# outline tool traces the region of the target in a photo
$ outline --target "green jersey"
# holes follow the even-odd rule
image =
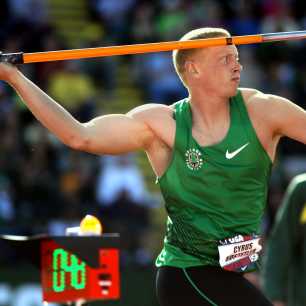
[[[222,141],[214,145],[202,147],[192,136],[192,114],[189,100],[185,99],[175,103],[174,118],[176,122],[176,133],[172,159],[166,172],[158,179],[168,215],[166,235],[163,249],[156,261],[157,266],[169,265],[183,268],[200,265],[218,265],[218,241],[238,235],[258,234],[267,196],[267,188],[271,170],[271,160],[259,141],[249,118],[247,110],[240,91],[238,91],[236,96],[230,99],[230,126],[226,136]]]

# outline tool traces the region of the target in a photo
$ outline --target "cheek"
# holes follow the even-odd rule
[[[201,78],[201,83],[212,89],[216,89],[221,86],[222,87],[228,85],[229,81],[229,71],[223,66],[218,66],[214,65],[208,66],[207,64],[205,71],[203,68]]]
[[[228,74],[224,69],[216,68],[212,70],[211,69],[210,77],[211,81],[215,83],[216,85],[220,84],[225,85],[227,82],[228,84]]]

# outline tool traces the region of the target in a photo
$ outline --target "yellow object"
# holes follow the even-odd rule
[[[300,222],[301,224],[305,224],[306,222],[306,204],[305,202],[304,207],[301,214],[300,218]]]
[[[95,217],[91,215],[87,215],[81,220],[80,227],[80,235],[101,235],[102,233],[102,226],[100,221]]]

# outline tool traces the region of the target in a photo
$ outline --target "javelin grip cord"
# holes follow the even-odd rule
[[[23,64],[24,63],[23,56],[23,52],[11,53],[4,53],[0,52],[0,62],[9,63],[14,64],[12,65],[16,65]]]

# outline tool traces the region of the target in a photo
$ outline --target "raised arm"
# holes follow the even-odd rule
[[[10,84],[15,90],[36,118],[65,144],[75,149],[98,154],[118,154],[143,149],[150,145],[154,138],[154,134],[149,126],[142,120],[138,113],[137,109],[125,115],[118,114],[102,116],[96,118],[87,123],[81,123],[72,116],[59,104],[40,89],[20,72],[17,68],[7,64],[0,64],[0,78]]]

